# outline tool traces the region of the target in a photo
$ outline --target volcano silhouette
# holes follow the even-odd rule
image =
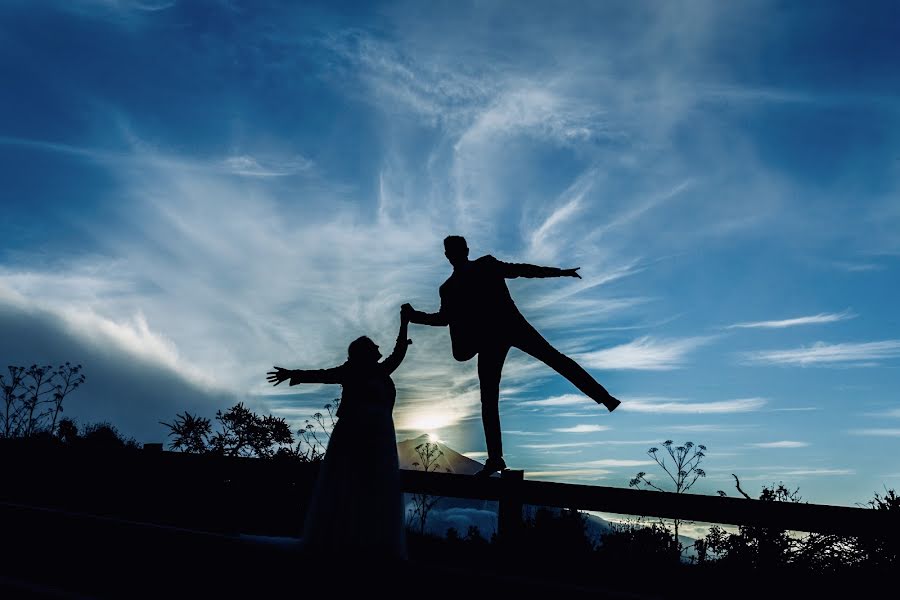
[[[443,443],[432,439],[429,435],[425,434],[418,437],[402,441],[397,444],[400,469],[422,470],[422,466],[414,466],[414,463],[420,463],[421,459],[415,449],[422,444],[429,443],[436,445],[443,454],[436,462],[437,468],[432,470],[439,472],[449,472],[457,474],[472,475],[482,470],[482,464],[459,453]]]

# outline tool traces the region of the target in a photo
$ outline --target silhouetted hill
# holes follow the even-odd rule
[[[482,464],[461,454],[439,441],[434,441],[427,434],[397,443],[400,469],[421,470],[421,467],[412,466],[414,462],[422,462],[416,451],[416,447],[427,442],[435,444],[444,455],[437,461],[440,466],[438,472],[444,472],[448,467],[452,473],[473,475],[482,469]]]
[[[432,534],[445,535],[448,527],[454,527],[463,535],[470,525],[476,525],[484,536],[489,538],[496,529],[497,519],[497,502],[452,498],[443,498],[429,515],[427,528]],[[419,445],[428,442],[435,443],[444,454],[437,462],[439,472],[444,472],[448,467],[453,473],[470,475],[476,473],[482,468],[483,464],[461,454],[440,441],[435,442],[427,434],[397,443],[400,468],[414,470],[422,467],[414,467],[413,463],[422,461],[414,449]],[[586,514],[588,536],[595,541],[612,529],[613,525],[604,519],[593,514]],[[523,509],[523,517],[532,518],[540,507],[526,505]],[[556,513],[559,509],[550,509]]]

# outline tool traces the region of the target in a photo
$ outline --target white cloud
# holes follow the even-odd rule
[[[170,360],[172,348],[142,326],[100,320],[91,314],[85,323],[89,336],[81,328],[72,326],[68,316],[34,303],[26,306],[10,300],[11,294],[0,284],[0,329],[5,333],[0,338],[0,360],[2,365],[57,364],[68,362],[82,365],[86,383],[64,401],[65,415],[76,419],[82,425],[90,422],[110,421],[125,435],[135,437],[138,442],[166,442],[168,431],[159,422],[171,422],[175,415],[185,411],[211,418],[217,409],[224,409],[242,400],[252,409],[261,409],[260,402],[250,395],[236,393],[225,386],[211,385],[179,362]]]
[[[670,425],[665,427],[660,435],[667,435],[667,432],[690,433],[728,433],[741,431],[755,427],[752,425],[736,425],[714,424],[691,424],[689,425]]]
[[[751,352],[744,354],[745,360],[752,364],[791,365],[806,366],[828,365],[863,366],[876,366],[880,361],[900,356],[900,340],[885,340],[876,342],[828,344],[820,341],[811,346],[785,350],[775,350]]]
[[[539,400],[529,400],[517,402],[520,406],[526,406],[555,407],[562,406],[570,406],[583,405],[586,400],[583,395],[575,394],[565,394],[561,395]]]
[[[858,429],[850,430],[851,434],[864,436],[885,437],[900,437],[900,428],[869,428],[865,429]]]
[[[609,426],[605,426],[592,424],[579,424],[574,426],[563,428],[555,428],[551,430],[558,433],[592,433],[610,430]]]
[[[900,408],[895,408],[879,412],[867,413],[866,412],[866,416],[879,417],[888,417],[892,418],[896,417],[900,417]]]
[[[224,171],[236,175],[265,178],[272,177],[283,177],[305,172],[311,169],[313,165],[311,161],[301,156],[297,156],[285,159],[264,161],[251,155],[243,154],[228,157],[221,162]]]
[[[854,318],[858,316],[848,310],[840,313],[820,313],[815,315],[791,318],[788,319],[738,323],[727,326],[726,329],[741,328],[772,328],[777,329],[805,325],[831,323]]]
[[[690,353],[711,341],[712,337],[692,337],[677,339],[660,339],[649,336],[643,336],[629,343],[607,349],[580,354],[579,359],[588,367],[604,370],[670,370],[680,368],[684,366]]]
[[[578,478],[589,477],[599,477],[613,472],[605,469],[566,469],[564,470],[552,470],[530,471],[525,471],[525,477],[531,478],[568,477]]]
[[[797,448],[808,447],[809,443],[805,442],[784,440],[782,441],[755,443],[749,444],[750,446],[760,448]]]
[[[786,471],[781,474],[785,476],[837,476],[854,475],[855,471],[851,469],[837,469],[815,468],[810,469],[799,469]]]
[[[652,461],[648,460],[609,459],[602,459],[598,460],[586,461],[582,463],[578,463],[579,466],[610,467],[631,467],[651,465],[656,464]]]
[[[647,413],[672,414],[721,414],[750,412],[760,410],[768,401],[763,398],[745,398],[719,401],[703,402],[689,402],[678,399],[666,398],[623,398],[619,410]]]
[[[518,447],[522,448],[538,450],[547,450],[573,448],[583,448],[587,447],[609,445],[613,446],[624,445],[648,445],[657,444],[659,440],[596,440],[594,441],[559,443],[519,444]]]
[[[849,261],[833,261],[831,265],[839,269],[850,272],[861,272],[880,271],[884,269],[884,266],[876,263],[853,262]]]
[[[546,247],[548,243],[547,238],[553,229],[566,220],[571,218],[580,210],[582,196],[578,196],[553,211],[541,225],[531,235],[532,254],[541,257],[552,256],[555,254]]]

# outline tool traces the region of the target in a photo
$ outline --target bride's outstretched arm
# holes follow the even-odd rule
[[[409,315],[408,311],[402,311],[400,328],[394,349],[391,354],[381,364],[389,376],[402,362],[406,354],[408,345],[412,344],[412,341],[407,338],[408,332]]]
[[[267,372],[267,381],[276,385],[288,379],[291,386],[301,383],[312,383],[339,384],[343,383],[344,366],[340,366],[328,369],[310,370],[290,370],[275,366],[273,371]]]

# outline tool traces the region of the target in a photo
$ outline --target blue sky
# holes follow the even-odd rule
[[[209,415],[239,400],[299,422],[340,390],[321,386],[269,389],[264,374],[273,364],[313,369],[340,364],[350,341],[363,333],[390,348],[401,302],[435,311],[438,285],[451,273],[440,244],[446,234],[466,235],[474,255],[580,269],[584,279],[511,281],[510,287],[522,311],[550,341],[585,365],[624,405],[609,415],[547,368],[515,350],[506,364],[501,405],[507,461],[533,478],[624,486],[637,470],[654,471],[644,451],[666,439],[706,444],[708,477],[696,491],[733,490],[730,473],[738,473],[748,490],[783,480],[814,502],[854,504],[900,482],[900,326],[896,312],[900,263],[900,50],[897,3],[660,2],[548,3],[322,3],[143,0],[5,1],[0,7],[0,162],[3,174],[0,262],[0,357],[7,363],[82,361],[88,383],[72,397],[69,412],[83,420],[109,419],[143,442],[165,437],[160,422],[185,409]],[[400,391],[394,417],[401,438],[431,431],[460,452],[483,453],[475,364],[452,361],[447,331],[415,326],[410,356],[394,377]]]

